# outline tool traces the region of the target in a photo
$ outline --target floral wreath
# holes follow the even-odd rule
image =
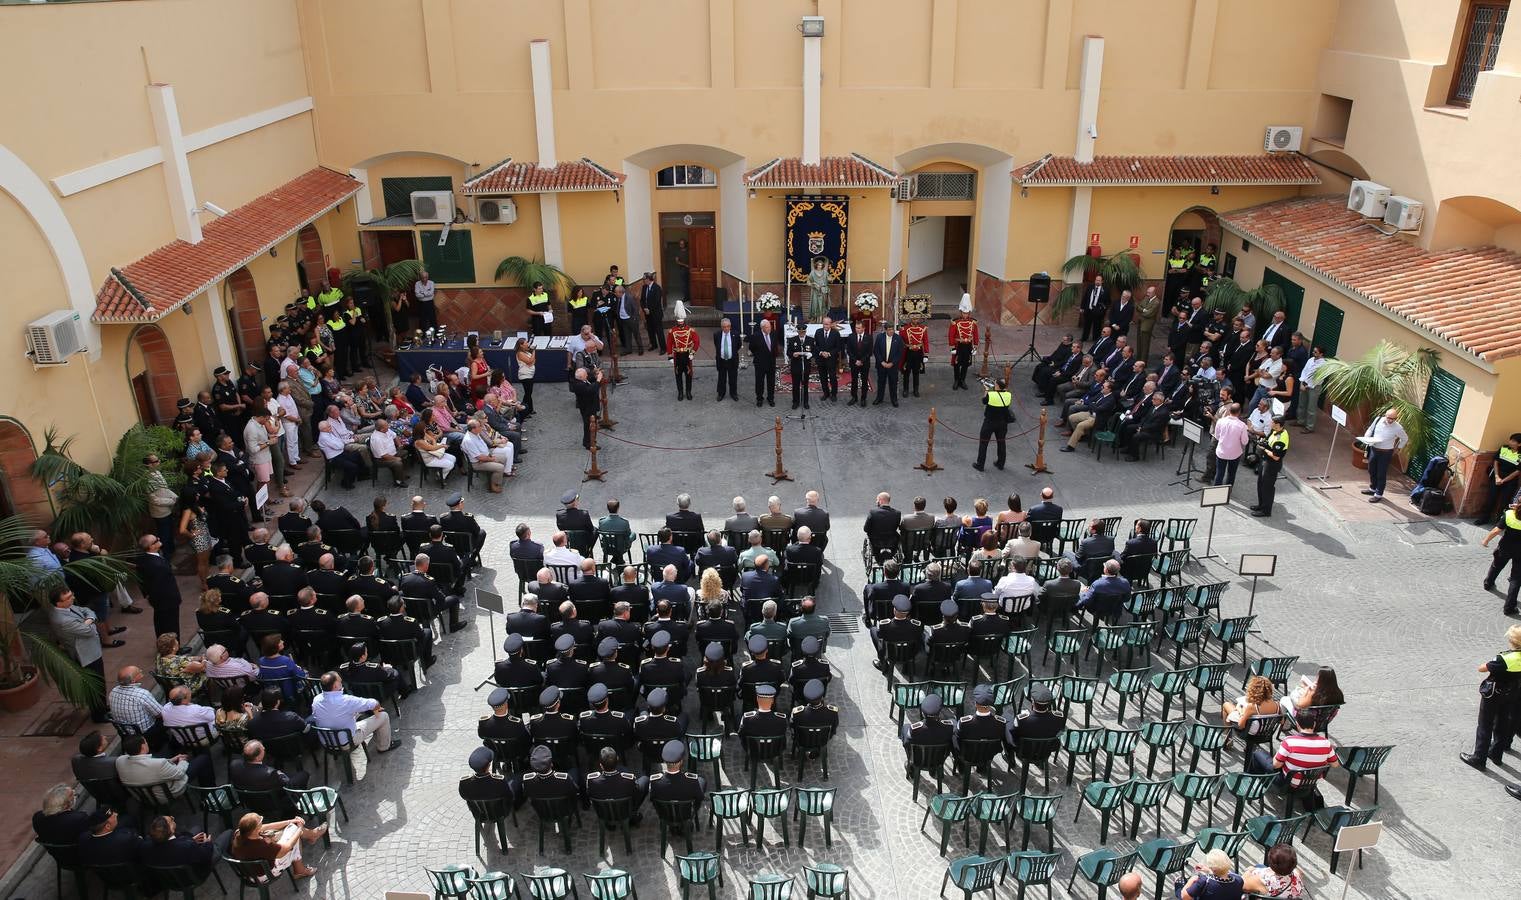
[[[781,310],[782,306],[780,298],[777,294],[767,291],[754,300],[755,309],[765,312],[777,312]]]
[[[874,292],[868,291],[863,291],[854,297],[853,307],[857,312],[869,315],[875,313],[878,309],[880,305],[879,297]]]

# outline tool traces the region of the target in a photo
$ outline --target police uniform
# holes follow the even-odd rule
[[[492,713],[481,718],[478,723],[478,736],[483,740],[501,741],[524,745],[526,747],[530,740],[529,732],[522,718],[511,713],[501,714]]]
[[[378,648],[379,631],[376,619],[362,612],[345,612],[334,619],[334,630],[336,638],[341,645],[348,646],[358,642],[365,642],[372,651]]]
[[[918,319],[911,321],[902,328],[901,335],[905,342],[905,355],[902,373],[902,389],[905,396],[919,396],[920,376],[925,367],[925,361],[930,348],[930,339],[927,325]]]
[[[1001,741],[1005,738],[1008,722],[1005,717],[992,710],[993,692],[989,685],[978,685],[974,690],[974,702],[977,708],[972,714],[961,717],[955,724],[952,742],[954,747],[959,751],[962,740],[992,740]]]
[[[800,403],[805,409],[809,408],[808,383],[811,371],[813,346],[805,331],[798,331],[785,339],[785,352],[789,361],[792,390],[792,408],[797,409]]]
[[[398,588],[386,578],[373,574],[352,576],[343,587],[345,596],[359,595],[364,601],[364,609],[366,613],[377,617],[385,614],[388,607],[389,600],[398,594]]]
[[[1019,740],[1027,738],[1034,739],[1054,737],[1060,734],[1066,727],[1066,715],[1054,709],[1042,710],[1025,709],[1014,719],[1008,722],[1005,731],[1005,742],[1009,748],[1017,750]],[[1051,696],[1047,691],[1046,696]]]
[[[883,655],[885,644],[890,643],[899,644],[907,642],[921,642],[925,636],[925,628],[921,622],[914,618],[894,618],[879,621],[869,630],[879,658]]]
[[[349,375],[350,343],[353,332],[349,328],[340,308],[335,307],[325,310],[322,321],[332,335],[333,345],[332,361],[338,378],[345,378]]]
[[[1521,650],[1509,650],[1500,653],[1485,665],[1489,672],[1480,687],[1479,713],[1473,754],[1462,754],[1463,761],[1476,768],[1483,769],[1485,758],[1497,765],[1503,764],[1503,754],[1509,750],[1514,736],[1516,717],[1521,701]]]
[[[673,370],[678,392],[678,401],[692,399],[693,356],[701,345],[698,332],[683,320],[678,320],[677,324],[669,330],[666,341],[669,357],[673,364]]]
[[[415,619],[402,613],[393,613],[379,619],[376,624],[378,638],[384,640],[410,640],[414,642],[414,648],[424,668],[430,667],[434,661],[433,645],[431,637],[421,624]],[[413,678],[409,670],[407,677],[408,682]]]
[[[824,683],[817,679],[811,679],[802,686],[801,692],[807,702],[794,708],[791,717],[791,723],[794,728],[805,728],[827,727],[829,736],[833,736],[839,725],[839,711],[837,707],[823,703]]]
[[[540,706],[546,711],[528,717],[527,723],[531,739],[535,742],[553,741],[561,754],[570,754],[568,759],[557,759],[557,762],[565,761],[574,762],[575,756],[575,745],[566,741],[573,741],[577,734],[577,725],[575,715],[559,710],[560,694],[559,689],[548,685],[541,693],[539,698]]]
[[[426,542],[428,533],[433,525],[441,524],[437,518],[423,511],[413,511],[400,517],[400,526],[404,535],[408,535],[408,542],[415,546],[420,546]]]
[[[602,683],[611,691],[621,691],[622,705],[625,710],[632,709],[637,691],[637,680],[628,666],[616,660],[618,645],[613,641],[612,653],[601,654],[603,647],[599,645],[599,662],[591,666],[588,673],[593,683]],[[603,639],[605,644],[610,639]]]
[[[970,642],[970,627],[956,618],[960,609],[955,600],[948,598],[941,605],[940,612],[943,618],[942,622],[930,627],[925,636],[926,647],[939,644],[952,644]]]
[[[509,688],[535,688],[543,685],[543,677],[539,668],[522,656],[520,652],[509,651],[509,656],[495,663],[493,677],[494,684]],[[507,646],[511,646],[511,641],[518,635],[510,635]],[[520,638],[517,646],[521,648]]]
[[[995,613],[988,613],[984,612],[976,615],[971,618],[968,624],[969,631],[972,639],[985,635],[997,635],[1001,638],[1009,634],[1012,629],[1010,622],[1002,616]],[[1003,641],[999,640],[1000,647]]]
[[[700,803],[706,791],[705,779],[690,771],[660,771],[650,776],[648,783],[649,798],[654,801],[692,801]],[[662,761],[670,765],[679,764],[684,756],[684,747],[680,741],[672,740],[665,745],[662,754]]]
[[[285,620],[280,611],[271,609],[250,610],[239,617],[238,623],[244,632],[257,640],[255,636],[270,633],[283,632],[285,627]]]
[[[218,589],[221,593],[222,605],[235,614],[240,615],[249,609],[248,599],[256,591],[252,584],[242,581],[238,576],[221,572],[209,575],[206,581],[208,589]]]
[[[338,671],[345,684],[389,684],[396,688],[400,675],[395,669],[378,662],[370,661],[360,662],[348,661],[339,666]]]
[[[1509,565],[1510,571],[1503,612],[1508,615],[1518,612],[1518,593],[1521,589],[1521,514],[1514,505],[1505,510],[1497,527],[1501,531],[1491,565],[1484,579],[1484,589],[1493,590],[1500,573]]]
[[[295,550],[296,557],[306,569],[316,569],[323,555],[332,554],[335,558],[335,570],[338,563],[338,555],[336,550],[331,546],[320,540],[308,540],[299,544]]]
[[[951,322],[948,329],[948,342],[953,351],[953,389],[967,389],[966,379],[971,363],[972,352],[978,343],[979,335],[978,322],[965,312],[961,317]]]
[[[545,670],[545,683],[561,688],[580,689],[587,688],[592,682],[588,665],[572,656],[562,655],[548,661]],[[569,642],[573,651],[575,645],[573,638]],[[562,635],[561,639],[571,638],[571,635]]]
[[[621,755],[634,739],[633,723],[622,710],[600,710],[592,709],[581,712],[577,718],[577,730],[584,744],[591,747],[613,746]]]
[[[326,610],[318,606],[314,605],[310,607],[301,607],[287,614],[286,619],[292,632],[320,632],[326,636],[331,636],[334,632],[335,617]]]
[[[684,690],[688,681],[681,659],[667,655],[658,655],[642,662],[639,672],[639,680],[642,685],[658,685],[667,687],[669,702],[679,709],[684,695]],[[657,653],[668,650],[672,642],[671,634],[666,631],[657,631],[650,637],[650,645]]]
[[[779,685],[785,683],[787,674],[781,663],[768,658],[758,660],[752,659],[745,662],[741,667],[739,675],[739,683],[744,707],[751,710],[754,706],[754,688],[761,684]]]
[[[519,804],[512,786],[505,778],[492,771],[493,756],[490,750],[485,748],[477,748],[469,757],[469,764],[474,774],[461,779],[458,789],[461,799],[470,802],[487,802],[505,800],[512,801],[514,808]]]
[[[792,662],[788,675],[788,682],[792,687],[795,694],[801,696],[803,686],[809,681],[816,680],[827,686],[833,677],[827,661],[817,656],[805,656]]]
[[[633,813],[630,818],[630,824],[636,824],[642,817],[638,810],[643,803],[648,793],[648,779],[637,775],[622,766],[609,770],[597,770],[586,776],[585,793],[588,800],[632,800]]]
[[[241,446],[241,410],[224,410],[223,405],[241,405],[236,385],[232,382],[217,378],[210,390],[220,432],[231,434],[236,445]],[[219,367],[219,371],[226,372],[224,368]]]
[[[521,785],[522,796],[527,801],[537,800],[578,799],[580,791],[569,773],[552,769],[546,772],[530,772],[522,776]]]
[[[438,523],[446,533],[466,533],[471,535],[471,561],[480,565],[480,553],[486,539],[486,531],[479,525],[479,520],[470,513],[462,510],[454,509],[439,518]]]
[[[567,301],[570,319],[570,333],[579,334],[582,327],[590,323],[589,314],[589,306],[590,298],[581,291],[576,291]]]
[[[1006,439],[1008,426],[1012,417],[1011,407],[1013,400],[1012,392],[1005,387],[1000,386],[985,392],[982,401],[984,408],[984,415],[979,436],[979,446],[977,458],[974,468],[980,471],[984,469],[990,438],[997,438],[997,451],[994,466],[1000,470],[1004,469],[1006,461]]]
[[[534,336],[549,335],[551,331],[551,324],[545,321],[545,314],[551,313],[550,301],[547,292],[542,291],[528,294],[527,301],[531,331]]]
[[[785,735],[788,727],[788,720],[786,715],[775,710],[750,709],[742,714],[738,730],[738,734],[742,741],[747,738],[773,738]]]
[[[1289,450],[1290,436],[1286,429],[1281,428],[1267,436],[1265,449],[1260,455],[1257,489],[1257,503],[1252,509],[1252,514],[1257,517],[1265,517],[1271,514],[1275,498],[1276,482],[1283,466],[1283,460]]]
[[[954,740],[954,725],[940,718],[942,705],[939,696],[935,694],[930,694],[921,699],[921,720],[909,723],[906,716],[900,727],[899,738],[904,747],[907,760],[912,762],[912,746],[949,746]]]
[[[1488,479],[1488,496],[1483,510],[1473,523],[1479,525],[1489,525],[1495,521],[1497,511],[1503,511],[1512,501],[1517,494],[1517,489],[1521,479],[1511,479],[1502,483],[1498,479],[1506,479],[1521,468],[1521,450],[1513,449],[1508,443],[1499,448],[1492,463],[1492,473]]]

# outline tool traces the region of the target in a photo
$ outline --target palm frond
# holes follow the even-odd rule
[[[1050,320],[1055,321],[1059,319],[1076,306],[1080,293],[1081,281],[1066,283],[1051,300],[1049,316]]]
[[[542,283],[554,298],[567,295],[574,286],[572,279],[558,267],[538,259],[519,256],[510,256],[500,260],[494,276],[495,280],[505,280],[520,287],[529,288],[535,283]]]
[[[66,701],[77,706],[85,706],[100,695],[103,688],[102,680],[99,675],[82,667],[45,635],[20,630],[20,636],[30,662],[37,667],[40,677],[53,686]]]
[[[423,269],[422,263],[417,259],[396,261],[378,272],[382,281],[381,287],[386,289],[382,296],[386,299],[394,296],[398,291],[407,289],[418,280]]]

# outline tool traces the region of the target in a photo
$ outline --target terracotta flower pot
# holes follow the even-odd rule
[[[24,680],[22,684],[9,688],[0,688],[0,710],[13,713],[23,711],[35,705],[40,697],[42,681],[34,666],[21,666]]]

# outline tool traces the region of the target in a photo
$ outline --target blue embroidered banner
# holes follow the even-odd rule
[[[806,283],[815,258],[825,259],[832,282],[844,282],[847,263],[848,198],[832,196],[790,196],[786,198],[787,258],[788,280],[793,283]]]

